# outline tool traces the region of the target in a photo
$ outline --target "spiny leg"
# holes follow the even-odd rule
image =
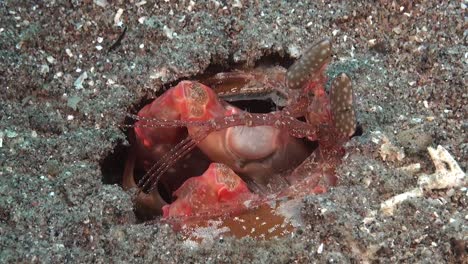
[[[205,131],[200,131],[196,134],[188,137],[179,143],[168,152],[155,163],[139,182],[138,185],[142,191],[149,187],[148,193],[156,188],[159,180],[161,176],[179,160],[188,154],[192,150],[195,148],[198,143],[206,137],[209,133]]]
[[[134,120],[139,121],[145,121],[145,124],[125,125],[121,127],[128,128],[142,127],[145,128],[166,128],[183,127],[192,126],[197,127],[195,126],[202,127],[215,127],[214,120],[222,119],[223,118],[204,120],[186,120],[166,119],[155,117],[141,117],[137,115],[131,114],[126,115]]]
[[[160,178],[161,178],[167,170],[174,166],[175,163],[185,156],[196,147],[197,143],[196,141],[192,140],[191,139],[188,143],[183,146],[180,150],[176,149],[173,149],[168,153],[173,155],[164,156],[169,158],[164,159],[161,159],[161,162],[158,162],[159,166],[156,167],[156,171],[152,174],[151,179],[155,179],[148,182],[151,183],[149,190],[148,191],[148,192],[152,192],[156,188]]]
[[[143,120],[149,123],[141,126],[146,127],[185,127],[189,126],[198,127],[203,127],[211,131],[216,131],[235,126],[272,126],[281,129],[287,129],[291,135],[298,138],[309,137],[315,137],[317,131],[317,127],[296,119],[298,117],[303,116],[302,106],[297,108],[286,108],[280,111],[275,111],[270,113],[264,114],[241,113],[228,116],[214,118],[210,120],[167,120],[156,118],[144,118],[133,115],[129,115],[129,117],[139,120]],[[301,102],[301,104],[306,102]]]
[[[168,152],[166,153],[154,164],[152,166],[138,182],[138,186],[142,189],[146,188],[149,183],[152,182],[152,179],[154,175],[154,172],[158,170],[161,165],[162,162],[170,157],[174,154],[173,151],[177,151],[186,146],[192,140],[189,136],[182,141],[180,142]]]

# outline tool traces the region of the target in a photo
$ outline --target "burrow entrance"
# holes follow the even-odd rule
[[[158,184],[158,192],[167,203],[173,202],[172,194],[187,178],[201,175],[208,167],[211,161],[199,150],[195,149],[183,162],[186,169],[174,173],[170,171],[163,177],[177,178],[170,185]],[[103,184],[122,184],[122,176],[124,173],[126,163],[130,154],[130,146],[119,143],[109,155],[105,157],[101,164],[101,169],[103,176]],[[229,103],[243,110],[253,113],[268,113],[272,111],[281,109],[281,106],[276,105],[273,99],[267,98],[255,99],[235,98],[225,98]],[[278,65],[287,68],[295,61],[291,58],[285,58],[277,55],[266,56],[257,62],[256,67],[272,67]],[[203,80],[220,72],[227,72],[238,67],[227,67],[223,65],[212,65],[202,74],[201,74],[190,79],[199,80],[203,83]],[[154,99],[143,98],[138,104],[134,106],[135,114],[144,106]],[[142,214],[136,210],[136,215],[139,220],[142,221],[153,219],[155,215],[151,215]],[[174,86],[184,79],[181,79],[163,86],[158,96],[168,89]],[[136,183],[145,173],[145,171],[136,169],[134,175]],[[311,152],[317,147],[315,142],[305,141]],[[128,138],[132,136],[132,127],[124,130]],[[125,125],[131,125],[136,122],[130,118],[125,119]],[[362,134],[362,127],[359,125],[354,136],[358,136]]]

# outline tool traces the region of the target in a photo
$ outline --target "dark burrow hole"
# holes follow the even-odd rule
[[[177,162],[187,167],[176,172],[167,171],[161,180],[163,183],[165,177],[172,177],[179,180],[171,181],[170,186],[162,184],[158,184],[158,190],[164,200],[169,203],[173,201],[172,193],[188,178],[201,175],[208,167],[211,162],[200,150],[195,149],[185,158]],[[125,165],[129,155],[130,146],[120,141],[110,154],[104,158],[101,163],[102,180],[104,184],[117,184],[122,185],[122,178],[124,173]],[[280,109],[273,100],[264,98],[244,100],[230,98],[227,102],[243,110],[254,113],[268,113],[272,111]],[[263,58],[256,63],[256,67],[261,66],[265,66],[280,65],[287,68],[293,63],[293,58],[285,58],[277,54],[273,54]],[[189,79],[202,80],[221,72],[228,72],[234,68],[223,65],[211,65],[204,73]],[[151,102],[154,98],[145,97],[138,104],[134,106],[132,113],[136,113],[147,104]],[[186,78],[183,78],[167,84],[163,86],[158,94],[152,96],[157,97],[167,90]],[[145,171],[135,169],[134,174],[136,183],[145,173]],[[309,148],[311,152],[317,147],[317,143],[304,140]],[[362,135],[363,129],[361,125],[358,125],[353,137]],[[128,117],[124,122],[125,125],[132,126],[136,121]],[[128,139],[133,128],[126,128],[124,131]],[[150,219],[137,213],[137,217],[142,221]]]
[[[355,131],[351,137],[351,138],[356,137],[362,136],[364,132],[364,130],[363,126],[359,123],[356,125],[356,129]]]

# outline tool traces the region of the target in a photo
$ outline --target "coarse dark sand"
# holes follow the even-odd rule
[[[421,165],[421,173],[430,174],[436,170],[425,148],[441,145],[456,159],[464,172],[468,164],[468,94],[466,76],[468,60],[466,17],[467,1],[263,1],[181,1],[174,5],[173,1],[71,0],[30,1],[3,0],[0,6],[0,263],[254,263],[397,263],[461,263],[466,260],[468,229],[467,186],[425,191],[423,197],[407,199],[395,207],[392,216],[379,209],[384,200],[417,187],[418,175],[399,168],[416,163]],[[248,68],[263,60],[282,63],[296,59],[304,48],[323,37],[332,38],[334,55],[327,74],[332,77],[343,71],[351,76],[355,91],[358,117],[364,135],[352,139],[346,146],[347,154],[339,170],[340,184],[325,194],[306,197],[302,202],[303,226],[289,236],[267,241],[222,237],[209,244],[193,248],[165,224],[140,224],[132,211],[131,195],[122,190],[115,175],[124,160],[116,154],[126,143],[126,133],[118,126],[124,123],[124,113],[133,111],[162,88],[203,73],[224,71],[237,67]]]

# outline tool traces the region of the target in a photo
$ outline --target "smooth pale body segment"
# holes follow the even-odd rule
[[[341,73],[332,81],[330,95],[330,103],[334,121],[337,132],[341,137],[349,137],[353,135],[356,129],[356,116],[354,106],[354,99],[352,85],[350,78],[344,73]]]
[[[288,70],[287,75],[287,84],[290,89],[300,89],[304,87],[307,83],[316,79],[319,75],[323,67],[329,60],[331,56],[332,50],[331,43],[329,39],[324,39],[313,45],[304,52],[300,59],[295,62]]]

